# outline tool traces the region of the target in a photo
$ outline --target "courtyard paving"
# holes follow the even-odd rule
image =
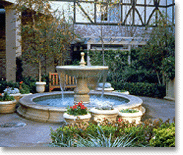
[[[54,130],[60,126],[61,126],[61,124],[43,123],[33,121],[25,119],[17,114],[18,113],[14,113],[12,114],[0,114],[0,147],[48,147],[50,142],[51,142],[50,133],[50,127]],[[175,102],[173,101],[169,101],[164,99],[160,99],[144,97],[140,97],[143,101],[143,106],[146,108],[146,112],[142,119],[143,120],[150,118],[154,120],[160,118],[164,121],[165,121],[169,118],[171,122],[175,116]],[[13,123],[17,124],[13,127],[10,127],[14,125]],[[4,124],[7,126],[2,126],[2,124]]]

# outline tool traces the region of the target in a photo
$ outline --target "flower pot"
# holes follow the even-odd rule
[[[46,82],[36,82],[36,90],[38,93],[42,93],[46,90],[45,89]]]
[[[123,122],[124,120],[130,122],[128,123],[132,123],[134,120],[136,124],[140,124],[141,122],[141,118],[143,114],[142,111],[137,111],[139,112],[131,113],[125,113],[119,112],[118,114],[118,118],[122,120]]]
[[[92,119],[93,121],[98,123],[104,121],[106,119],[111,122],[114,121],[116,121],[118,114],[119,110],[118,112],[118,109],[114,108],[113,110],[99,110],[95,108],[93,108],[90,110],[91,116],[92,114]]]
[[[15,112],[16,105],[17,101],[15,100],[11,101],[0,101],[0,113],[6,114],[7,113],[11,113]]]
[[[85,122],[83,123],[89,122],[91,118],[91,115],[92,114],[88,113],[85,115],[77,115],[79,116],[70,115],[66,113],[64,113],[63,116],[65,120],[68,124],[77,123]]]

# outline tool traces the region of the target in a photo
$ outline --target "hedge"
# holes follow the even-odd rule
[[[143,96],[154,97],[163,98],[166,94],[166,87],[163,85],[158,84],[154,83],[146,83],[142,82],[130,83],[124,82],[126,83],[118,83],[116,84],[112,83],[112,88],[113,86],[115,90],[125,90],[130,91],[128,92],[132,95]]]

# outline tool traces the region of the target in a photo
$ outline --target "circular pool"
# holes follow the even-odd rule
[[[74,92],[72,91],[65,91],[64,94],[64,101],[62,101],[62,99],[61,92],[41,93],[26,96],[22,98],[21,98],[19,102],[20,104],[17,110],[18,113],[25,118],[37,121],[46,122],[58,123],[64,121],[63,115],[66,110],[67,106],[72,106],[74,102]],[[143,101],[139,98],[135,96],[131,95],[128,95],[116,92],[111,92],[113,93],[106,92],[104,93],[104,97],[102,99],[98,96],[102,93],[94,91],[91,91],[89,94],[91,97],[90,101],[92,102],[89,104],[85,104],[89,109],[93,106],[95,102],[100,102],[105,100],[107,101],[108,99],[112,102],[114,103],[114,107],[120,110],[122,109],[126,109],[126,108],[142,110],[142,105]]]

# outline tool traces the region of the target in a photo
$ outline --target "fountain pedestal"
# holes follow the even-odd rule
[[[103,71],[106,70],[106,71],[108,70],[108,66],[85,66],[86,63],[84,59],[84,54],[85,53],[81,52],[81,57],[80,66],[58,66],[56,67],[57,71],[61,78],[61,74],[63,73],[68,75],[73,76],[77,79],[77,85],[74,91],[75,92],[74,99],[74,103],[77,103],[82,101],[84,103],[89,103],[90,101],[90,96],[88,95],[90,91],[88,87],[88,78],[98,77],[102,72],[104,75]]]
[[[90,96],[88,94],[90,91],[87,85],[88,80],[87,79],[87,78],[78,77],[77,80],[77,86],[74,91],[75,93],[74,98],[74,102],[77,103],[81,101],[84,103],[89,103],[89,100]]]

